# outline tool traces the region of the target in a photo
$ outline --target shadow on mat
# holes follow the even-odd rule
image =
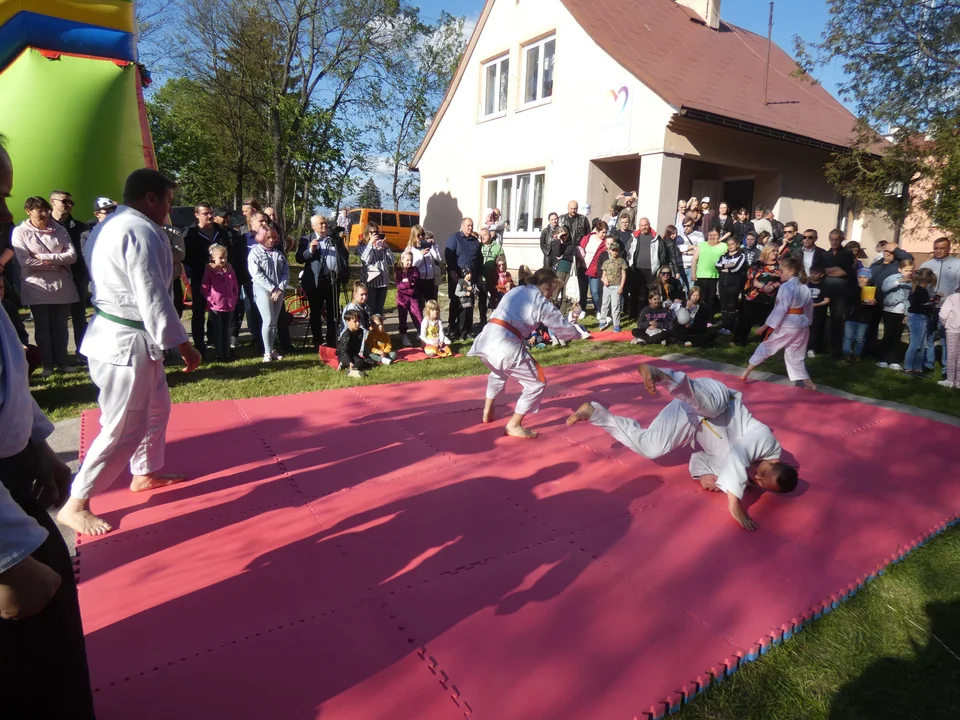
[[[876,720],[908,718],[946,719],[957,718],[960,702],[960,602],[947,603],[931,603],[926,608],[931,627],[924,646],[911,641],[914,658],[888,657],[873,662],[859,677],[842,687],[832,703],[829,720]],[[888,621],[894,623],[907,622],[902,618],[893,617]]]

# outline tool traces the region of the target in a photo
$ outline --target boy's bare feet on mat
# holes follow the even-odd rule
[[[68,527],[81,534],[95,536],[104,535],[114,528],[107,522],[91,513],[89,509],[89,500],[82,500],[71,496],[57,515],[57,522]]]
[[[591,402],[585,402],[572,414],[567,418],[566,423],[569,427],[579,422],[588,421],[591,419],[594,412],[593,406]]]
[[[521,425],[515,425],[508,423],[504,428],[504,433],[507,435],[527,439],[534,439],[538,437],[538,432],[525,428]]]
[[[130,487],[131,492],[141,492],[159,488],[185,481],[187,476],[180,474],[167,474],[151,473],[146,475],[138,475],[133,477]]]
[[[493,401],[486,401],[483,409],[482,418],[482,423],[490,423],[494,419],[495,413],[495,407]]]

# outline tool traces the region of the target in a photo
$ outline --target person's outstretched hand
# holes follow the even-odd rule
[[[198,350],[188,341],[181,344],[178,349],[183,359],[185,366],[183,372],[189,373],[195,370],[201,363],[202,357]]]
[[[733,518],[747,531],[751,532],[757,529],[757,525],[748,515],[742,506],[739,498],[732,494],[728,494],[728,504],[729,510]]]

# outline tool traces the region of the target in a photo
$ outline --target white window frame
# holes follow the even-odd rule
[[[504,53],[486,62],[481,65],[481,76],[480,121],[488,120],[505,116],[509,105],[509,91],[510,57],[509,53]],[[491,67],[495,68],[495,76],[494,80],[497,94],[494,99],[502,100],[503,105],[487,113],[487,79],[488,71]],[[503,76],[504,64],[506,62],[506,77]],[[506,93],[499,91],[505,85]]]
[[[521,79],[520,108],[525,109],[551,103],[553,98],[554,74],[556,62],[556,33],[527,44],[521,47]],[[537,56],[536,98],[527,101],[527,77],[529,52],[536,49]],[[553,42],[554,52],[551,62],[551,84],[549,96],[543,96],[544,70],[544,62],[547,44]]]
[[[545,208],[546,170],[542,168],[499,175],[483,177],[482,194],[484,205],[480,212],[481,216],[486,209],[499,208],[503,214],[502,221],[510,223],[510,229],[505,231],[504,235],[538,235],[546,221]],[[539,217],[541,223],[535,224],[537,213],[535,191],[538,186],[538,178],[540,178]],[[521,203],[520,191],[521,182],[526,179],[526,194],[525,203]],[[510,190],[509,203],[504,203],[504,186],[509,183]],[[519,229],[520,218],[525,213],[528,219],[526,229]],[[496,183],[491,197],[491,183]]]

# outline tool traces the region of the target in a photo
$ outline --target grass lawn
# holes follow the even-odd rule
[[[862,718],[960,718],[960,529],[954,528],[920,549],[847,602],[791,640],[685,707],[677,716],[683,720]],[[478,360],[465,357],[391,365],[375,369],[364,380],[354,381],[320,363],[312,353],[296,354],[265,366],[249,347],[241,349],[241,359],[229,364],[211,363],[188,375],[170,367],[167,374],[174,402],[282,395],[362,384],[392,383],[483,374],[486,370]],[[935,385],[934,379],[915,380],[866,362],[843,366],[825,357],[807,361],[812,376],[818,383],[865,396],[891,400],[960,417],[960,395]],[[633,354],[659,355],[680,352],[743,366],[752,350],[729,345],[700,350],[670,346],[640,347],[621,342],[575,342],[564,348],[548,348],[536,354],[544,367]],[[34,377],[33,395],[53,420],[73,417],[96,404],[96,392],[85,373],[42,380]],[[779,358],[761,369],[786,374]],[[908,445],[892,452],[909,452]]]

